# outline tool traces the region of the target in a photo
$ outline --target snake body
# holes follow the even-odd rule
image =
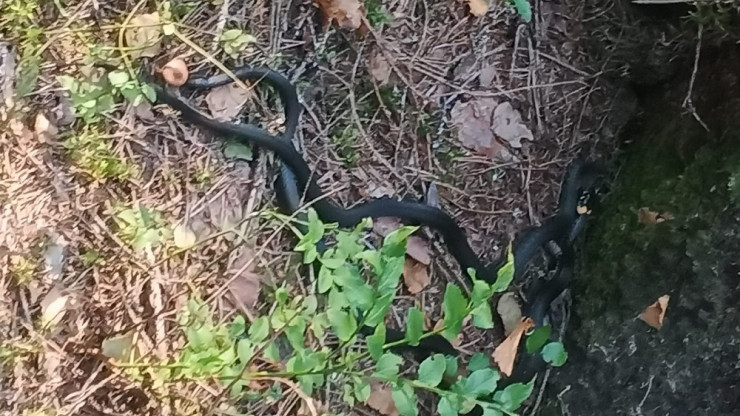
[[[282,101],[286,120],[285,131],[276,138],[257,126],[216,120],[201,113],[173,91],[156,83],[152,83],[158,102],[165,104],[180,112],[184,119],[221,137],[227,137],[274,152],[283,164],[275,186],[278,204],[285,213],[294,213],[300,205],[301,196],[310,201],[322,221],[337,223],[341,227],[353,227],[367,217],[396,217],[403,221],[428,226],[438,231],[451,254],[457,261],[466,277],[468,268],[473,268],[478,278],[490,283],[495,282],[499,267],[504,263],[500,260],[490,264],[484,264],[471,248],[464,231],[449,214],[438,208],[417,202],[381,198],[368,201],[349,209],[337,205],[326,198],[302,155],[296,150],[291,140],[296,131],[301,110],[295,87],[284,77],[271,69],[244,67],[233,72],[241,80],[264,80],[277,91]],[[516,243],[513,250],[514,258],[515,280],[521,281],[526,266],[538,251],[549,241],[555,241],[563,252],[558,256],[555,277],[545,282],[537,282],[523,310],[539,327],[543,324],[549,311],[551,302],[568,286],[573,270],[573,255],[572,242],[582,227],[585,218],[577,213],[579,195],[591,187],[595,176],[593,166],[581,160],[576,160],[570,164],[561,188],[557,213],[540,226],[528,230]],[[456,350],[442,337],[437,335],[423,340],[419,346],[410,348],[424,356],[432,353],[457,354]],[[224,74],[207,78],[191,78],[182,88],[196,90],[217,87],[234,81]],[[531,355],[510,379],[514,381],[538,371],[542,366],[542,359]],[[387,341],[403,340],[404,332],[388,329]],[[360,332],[367,333],[368,327]]]

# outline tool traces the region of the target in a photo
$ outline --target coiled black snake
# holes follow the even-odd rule
[[[157,101],[178,110],[186,121],[203,128],[218,136],[231,138],[274,152],[283,163],[276,187],[278,204],[285,213],[292,213],[299,208],[302,195],[309,200],[322,222],[337,223],[341,227],[351,227],[360,223],[364,218],[395,217],[405,221],[430,227],[439,232],[453,257],[457,260],[465,276],[468,268],[474,268],[478,278],[492,284],[496,280],[501,261],[488,265],[482,262],[471,247],[464,232],[452,217],[440,209],[418,202],[400,201],[389,198],[374,199],[349,209],[337,205],[325,198],[308,165],[291,141],[298,125],[301,108],[295,88],[285,77],[269,68],[246,68],[235,69],[234,74],[241,80],[264,80],[278,92],[284,107],[286,121],[284,134],[272,136],[263,129],[253,125],[218,121],[203,114],[169,89],[155,82],[150,85],[156,90]],[[531,317],[537,326],[543,325],[549,312],[551,302],[568,286],[573,270],[573,241],[583,227],[584,217],[577,212],[579,198],[593,186],[596,170],[593,165],[576,159],[569,167],[561,189],[557,214],[544,222],[541,226],[528,230],[514,245],[515,280],[521,281],[526,266],[538,251],[548,242],[555,241],[561,249],[554,277],[549,280],[535,284],[524,308],[525,315]],[[456,351],[444,337],[437,335],[425,339],[419,346],[409,348],[427,355],[436,352],[455,355]],[[525,357],[509,381],[527,381],[545,364],[539,356],[532,355]],[[208,78],[191,78],[183,87],[187,89],[198,90],[216,87],[233,82],[229,76],[220,75]],[[388,329],[387,341],[402,340],[405,333]]]

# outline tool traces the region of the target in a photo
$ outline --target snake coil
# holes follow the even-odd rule
[[[295,87],[284,77],[271,69],[243,67],[232,72],[242,81],[264,80],[277,91],[283,104],[286,119],[284,133],[274,137],[258,126],[215,120],[199,112],[175,92],[155,82],[151,83],[156,93],[157,101],[168,105],[179,112],[186,121],[203,128],[218,136],[227,137],[274,152],[283,163],[275,188],[279,207],[290,215],[298,209],[302,195],[308,200],[314,201],[312,205],[322,222],[337,222],[340,227],[353,227],[367,217],[396,217],[402,220],[431,227],[439,232],[452,256],[456,259],[465,275],[468,268],[474,268],[478,278],[492,284],[496,279],[501,260],[489,265],[482,262],[469,244],[465,233],[451,216],[442,210],[419,202],[400,201],[389,198],[374,199],[349,209],[342,208],[325,198],[307,163],[293,145],[292,140],[298,126],[301,109]],[[556,241],[562,253],[557,257],[557,266],[553,279],[535,283],[523,311],[534,320],[536,327],[543,325],[553,300],[566,289],[573,273],[574,254],[572,244],[585,222],[585,216],[578,213],[578,198],[593,187],[596,170],[594,165],[577,159],[569,165],[561,189],[557,213],[538,227],[531,228],[513,245],[515,281],[520,282],[531,259],[547,242]],[[545,365],[538,355],[525,355],[508,382],[527,381]],[[446,339],[438,335],[423,339],[419,346],[410,348],[424,356],[434,353],[453,354],[458,353]],[[224,74],[207,78],[191,78],[181,89],[199,90],[221,86],[234,81]],[[387,341],[403,339],[405,333],[388,329]],[[368,327],[360,331],[367,333]]]

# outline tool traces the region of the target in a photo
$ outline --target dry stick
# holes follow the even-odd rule
[[[688,109],[696,120],[707,132],[711,131],[698,114],[694,106],[692,97],[693,93],[693,89],[698,69],[700,57],[703,32],[703,24],[700,24],[698,29],[696,49],[695,50],[695,56],[693,68],[689,86],[687,94],[682,104],[682,107]]]

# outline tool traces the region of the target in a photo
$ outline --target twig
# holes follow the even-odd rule
[[[711,130],[708,127],[700,117],[696,111],[692,98],[693,92],[693,88],[698,70],[700,58],[703,30],[703,24],[700,24],[698,29],[694,63],[688,91],[686,97],[683,102],[682,107],[689,110],[698,123],[708,132]]]

